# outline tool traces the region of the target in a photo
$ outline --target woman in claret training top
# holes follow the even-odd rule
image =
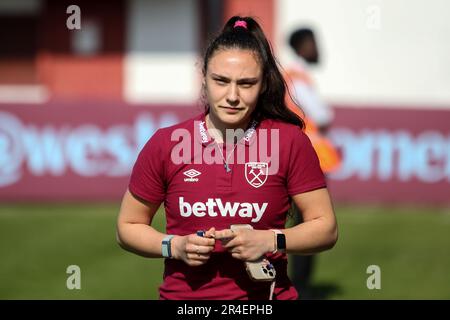
[[[235,16],[228,21],[222,31],[210,44],[205,53],[203,65],[203,85],[205,96],[205,111],[194,118],[174,126],[157,130],[141,151],[132,172],[128,188],[123,198],[117,225],[117,237],[120,245],[125,249],[146,257],[165,258],[163,282],[159,289],[161,299],[219,299],[223,300],[270,299],[284,300],[297,299],[299,295],[288,278],[286,253],[307,255],[330,249],[337,242],[337,225],[331,202],[317,156],[303,130],[305,122],[287,108],[285,102],[286,86],[266,37],[257,22],[252,18]],[[299,207],[304,222],[291,228],[284,228],[291,200]],[[161,203],[165,203],[166,233],[159,232],[151,226],[153,217]],[[238,229],[231,225],[242,225]]]

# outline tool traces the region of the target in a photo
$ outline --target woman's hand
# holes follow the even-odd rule
[[[270,230],[256,230],[243,228],[234,230],[227,229],[216,231],[216,240],[222,240],[223,247],[227,249],[231,253],[234,258],[245,261],[255,261],[268,252],[274,251],[275,243],[274,233]]]
[[[215,228],[212,228],[205,232],[205,237],[201,237],[196,234],[192,234],[184,236],[175,236],[172,240],[172,246],[173,258],[183,261],[190,266],[199,266],[205,264],[209,260],[211,252],[214,250],[215,240]]]

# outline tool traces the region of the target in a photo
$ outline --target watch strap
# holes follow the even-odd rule
[[[275,248],[273,252],[271,253],[273,254],[277,253],[279,251],[284,252],[285,250],[285,248],[280,248],[278,247],[278,243],[277,239],[279,234],[284,235],[280,230],[275,229],[271,229],[271,230],[274,234],[274,238]]]
[[[168,235],[164,237],[162,241],[162,256],[166,258],[172,258],[171,245],[171,241],[174,236],[175,235]]]

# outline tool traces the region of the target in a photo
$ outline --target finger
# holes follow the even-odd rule
[[[193,260],[188,260],[187,263],[189,266],[194,267],[201,266],[205,264],[206,262],[207,261]]]
[[[209,246],[214,246],[215,242],[215,239],[211,237],[205,237],[205,236],[201,237],[196,234],[194,235],[191,236],[193,237],[189,237],[189,243],[194,244],[192,245]],[[206,235],[206,233],[204,234]]]
[[[223,229],[225,230],[216,231],[215,236],[216,234],[216,239],[218,239],[226,241],[235,237],[236,235],[236,234],[233,230],[229,229]]]
[[[194,245],[188,247],[186,251],[187,253],[204,254],[209,254],[214,250],[214,246],[213,246]]]
[[[215,232],[216,232],[214,227],[210,228],[207,232],[206,230],[205,237],[208,238],[215,238]]]
[[[213,238],[206,238],[206,237],[198,240],[197,245],[203,246],[214,247],[215,243],[215,239]]]
[[[242,252],[242,248],[238,247],[234,247],[229,250],[230,253],[241,254]]]
[[[195,250],[195,252],[191,252],[189,256],[193,259],[200,260],[205,260],[209,259],[211,252],[214,249],[210,247],[197,246],[197,247]]]
[[[238,246],[242,245],[242,243],[239,238],[235,238],[237,237],[230,239],[227,241],[222,243],[223,247],[227,249],[233,248]]]
[[[240,260],[244,260],[244,259],[241,254],[242,253],[238,253],[236,252],[231,254],[233,258]]]
[[[208,260],[209,260],[210,256],[209,254],[192,253],[188,253],[187,256],[187,257],[189,260],[204,261],[204,262]]]

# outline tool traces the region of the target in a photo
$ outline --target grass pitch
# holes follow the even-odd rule
[[[157,299],[159,286],[162,280],[163,259],[146,259],[124,251],[116,244],[115,225],[120,203],[110,204],[1,204],[0,209],[0,299]],[[320,297],[328,299],[450,299],[450,209],[373,206],[342,206],[336,206],[340,235],[336,248],[317,256],[313,279],[313,285]],[[69,276],[66,272],[69,265],[78,265],[81,270],[81,290],[69,290],[65,284]],[[368,290],[366,283],[369,276],[366,272],[369,265],[378,265],[381,271],[381,289]],[[164,231],[163,211],[159,210],[154,220],[155,226]]]

